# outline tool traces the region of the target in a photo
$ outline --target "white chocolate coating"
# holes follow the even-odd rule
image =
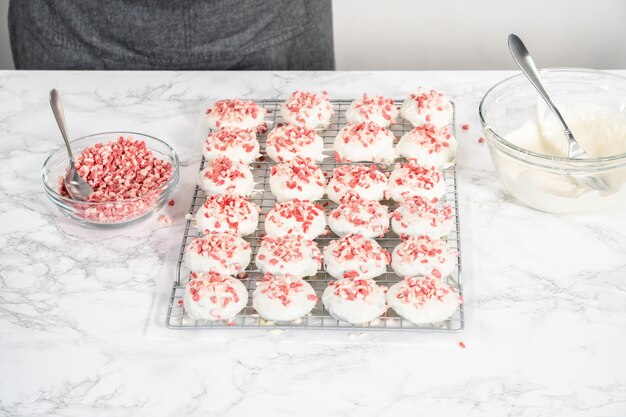
[[[305,201],[291,200],[278,204],[276,204],[272,210],[266,214],[264,223],[267,236],[274,237],[282,237],[286,235],[291,235],[300,234],[311,241],[323,233],[327,224],[326,217],[322,208],[315,204]]]
[[[442,322],[448,319],[455,314],[462,301],[458,293],[455,288],[436,278],[426,277],[408,277],[390,287],[386,295],[387,304],[399,315],[409,321],[417,325]]]
[[[235,194],[247,197],[251,194],[254,187],[254,181],[252,172],[248,166],[240,162],[234,162],[227,158],[222,156],[208,162],[207,167],[198,174],[197,183],[201,190],[208,195],[217,194]]]
[[[411,131],[402,136],[396,147],[397,154],[407,159],[416,161],[419,164],[427,166],[434,166],[438,168],[444,168],[454,164],[456,156],[457,142],[450,132],[447,126],[438,127],[431,124],[417,126]]]
[[[312,160],[297,157],[291,161],[278,164],[272,168],[269,183],[271,191],[279,202],[296,199],[303,201],[315,201],[320,199],[324,196],[325,180],[322,169],[314,164]]]
[[[383,128],[372,122],[364,122],[357,124],[348,124],[340,130],[334,141],[333,147],[335,158],[338,162],[370,162],[391,163],[396,157],[394,149],[394,136],[392,132],[387,129]]]
[[[393,250],[391,266],[396,274],[402,277],[411,276],[432,276],[440,278],[444,278],[450,275],[456,266],[457,252],[451,249],[445,241],[437,238],[432,239],[427,236],[417,236],[407,238]]]
[[[329,126],[331,117],[334,113],[333,107],[328,98],[327,94],[318,94],[300,91],[295,91],[281,106],[281,114],[284,120],[289,124],[305,127],[309,129],[324,130]]]
[[[275,276],[268,274],[261,281],[257,281],[257,287],[253,294],[253,306],[262,319],[280,322],[296,320],[311,312],[318,299],[317,295],[311,285],[300,278],[296,278],[292,276]]]
[[[336,240],[332,240],[324,250],[324,259],[326,272],[336,279],[348,278],[352,279],[356,278],[367,279],[374,278],[381,275],[386,272],[386,268],[390,261],[390,254],[385,250],[373,239],[366,238],[359,235],[348,235]]]
[[[279,238],[264,237],[258,250],[255,262],[260,271],[274,275],[290,275],[297,278],[301,278],[316,275],[322,264],[322,255],[317,246],[316,242],[306,239],[301,235],[296,235],[292,236],[286,236]]]
[[[275,162],[281,162],[293,160],[297,155],[305,158],[309,158],[320,163],[325,158],[324,152],[324,143],[322,137],[317,134],[315,130],[293,125],[284,125],[275,128],[267,134],[266,148],[267,156]]]
[[[434,90],[426,90],[420,87],[416,92],[408,96],[403,103],[400,110],[402,117],[408,121],[414,126],[418,126],[426,123],[430,123],[439,126],[444,126],[450,124],[453,118],[453,108],[451,102],[445,95]]]
[[[264,118],[266,110],[251,100],[243,100],[236,98],[231,100],[220,100],[215,102],[212,108],[209,108],[206,113],[207,117],[207,124],[211,130],[215,130],[226,127],[234,127],[242,129],[255,129],[264,124]]]
[[[383,173],[377,170],[375,165],[367,166],[359,164],[360,165],[345,165],[335,168],[326,188],[326,192],[329,199],[335,203],[340,204],[342,200],[348,196],[352,197],[356,196],[364,200],[374,200],[379,201],[385,198],[388,189],[387,178]]]
[[[231,127],[221,129],[215,132],[209,133],[204,143],[202,151],[205,158],[210,161],[223,155],[233,161],[238,161],[248,165],[253,162],[260,156],[260,147],[255,130],[248,130]]]
[[[215,272],[226,275],[236,275],[244,271],[251,261],[251,251],[250,244],[240,237],[225,233],[213,233],[201,238],[194,238],[187,247],[184,256],[184,266],[191,271],[196,272]]]
[[[346,112],[346,119],[348,123],[356,124],[362,122],[373,122],[382,127],[388,127],[396,122],[399,112],[392,99],[389,99],[382,96],[376,96],[370,97],[365,93],[361,99],[353,101]]]
[[[386,312],[384,289],[376,284],[374,280],[359,279],[355,280],[345,279],[338,280],[340,281],[331,282],[324,292],[322,298],[323,304],[330,315],[339,320],[354,324],[368,323]]]
[[[395,168],[389,177],[388,184],[390,196],[394,201],[401,202],[408,198],[419,196],[430,200],[441,199],[446,192],[446,185],[444,180],[444,176],[437,168],[418,165],[410,161],[405,164],[396,164]]]
[[[346,200],[330,213],[328,217],[328,224],[331,230],[340,237],[350,234],[359,234],[368,238],[381,237],[388,231],[390,220],[387,207],[375,200],[364,200],[357,198]]]
[[[186,312],[192,319],[199,320],[208,320],[212,321],[221,320],[230,320],[236,315],[246,306],[248,299],[248,291],[242,282],[235,278],[225,275],[212,272],[199,274],[192,272],[184,293],[183,302]]]
[[[206,234],[215,232],[220,233],[228,233],[240,236],[247,236],[255,232],[259,222],[259,216],[260,208],[246,198],[235,194],[217,194],[207,197],[206,201],[199,209],[195,217],[196,228]]]
[[[436,239],[446,236],[454,229],[454,219],[452,209],[449,204],[438,205],[421,198],[417,197],[404,201],[391,215],[391,229],[399,236],[417,236],[424,235]]]

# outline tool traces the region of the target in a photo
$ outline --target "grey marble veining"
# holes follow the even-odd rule
[[[626,416],[626,216],[617,212],[565,217],[542,213],[517,205],[499,189],[485,145],[477,142],[481,134],[477,113],[478,101],[487,88],[510,73],[502,72],[288,72],[178,72],[0,72],[0,416],[220,416],[287,415],[390,416],[398,414],[440,416]],[[349,335],[324,344],[324,332],[315,336],[225,333],[214,341],[195,341],[178,332],[163,341],[145,335],[159,275],[168,254],[178,246],[197,168],[197,151],[193,142],[195,124],[205,100],[228,97],[280,98],[297,89],[327,90],[334,98],[349,98],[368,92],[402,98],[419,84],[447,91],[457,103],[457,123],[470,123],[470,131],[458,130],[463,249],[469,318],[467,331],[431,342],[431,335]],[[62,145],[46,97],[53,86],[63,91],[68,125],[73,136],[108,130],[132,130],[154,135],[171,143],[182,157],[182,179],[175,196],[177,204],[164,210],[175,219],[172,226],[161,225],[155,218],[121,231],[101,231],[81,228],[62,218],[45,199],[39,173],[46,155]]]

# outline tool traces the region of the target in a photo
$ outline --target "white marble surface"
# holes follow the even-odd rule
[[[391,416],[396,414],[439,416],[625,416],[626,406],[626,216],[617,212],[574,217],[558,217],[521,207],[502,194],[496,181],[485,144],[479,144],[478,101],[488,87],[509,74],[502,72],[294,73],[158,73],[2,72],[0,80],[0,416],[248,416],[253,415],[322,416]],[[146,333],[159,277],[167,256],[178,245],[197,165],[193,162],[193,130],[202,103],[209,98],[238,96],[280,98],[297,88],[328,90],[332,97],[352,97],[367,91],[401,98],[419,84],[444,90],[457,101],[457,122],[471,124],[469,132],[459,131],[459,171],[465,276],[469,314],[467,331],[447,337],[427,335],[332,335],[328,344],[324,333],[276,335],[246,331],[228,332],[199,340],[177,331],[164,338],[155,338]],[[47,102],[47,93],[53,86],[64,92],[69,128],[75,136],[106,130],[133,130],[155,135],[173,144],[184,160],[183,180],[176,193],[177,205],[169,210],[176,222],[169,228],[153,219],[125,230],[107,232],[81,228],[65,221],[45,199],[38,173],[46,155],[61,145]]]

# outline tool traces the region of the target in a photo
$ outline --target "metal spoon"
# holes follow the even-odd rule
[[[57,89],[52,89],[49,97],[52,110],[66,146],[69,159],[69,168],[64,178],[64,185],[70,196],[73,200],[84,201],[89,195],[93,194],[93,190],[89,184],[79,176],[75,168],[75,163],[68,137],[63,108]]]
[[[543,99],[558,121],[568,142],[568,158],[579,159],[587,159],[588,155],[576,140],[571,130],[564,119],[543,85],[536,66],[531,56],[523,42],[516,34],[510,34],[508,38],[508,46],[513,57],[519,67]],[[591,176],[581,178],[586,185],[598,190],[607,190],[610,188],[607,183],[603,179]]]

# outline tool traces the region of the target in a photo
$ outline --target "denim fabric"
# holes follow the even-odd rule
[[[11,0],[9,10],[9,30],[14,61],[17,69],[60,69],[199,70],[236,69],[315,70],[334,69],[331,0],[62,0]]]

